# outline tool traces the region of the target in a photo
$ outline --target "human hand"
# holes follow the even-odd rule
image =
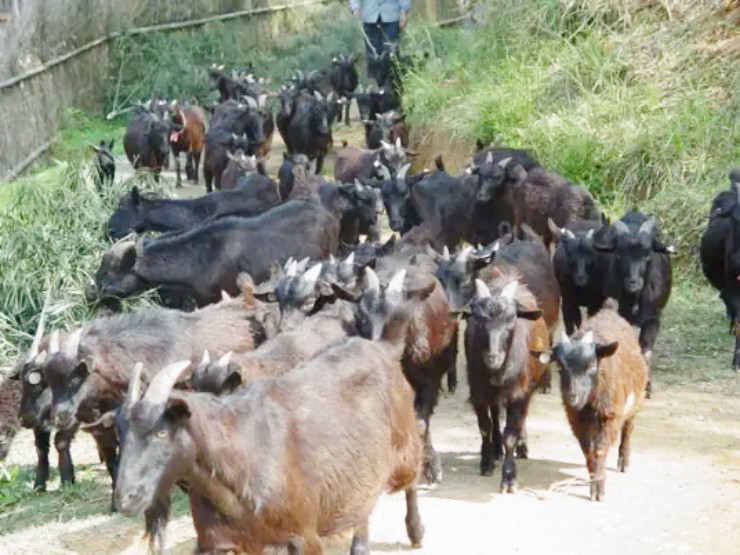
[[[403,11],[402,11],[400,15],[399,24],[400,29],[403,30],[405,29],[407,21],[407,12]]]
[[[358,21],[361,20],[361,9],[360,11],[359,9],[354,11],[354,16]]]

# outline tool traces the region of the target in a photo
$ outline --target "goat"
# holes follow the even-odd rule
[[[413,411],[412,394],[399,365],[411,306],[431,290],[407,290],[392,291],[402,304],[378,341],[355,338],[345,339],[281,377],[254,381],[227,396],[171,391],[175,382],[191,363],[185,360],[157,372],[142,398],[140,364],[131,382],[124,412],[130,424],[124,440],[116,497],[118,506],[127,516],[142,512],[178,480],[187,480],[199,553],[226,550],[258,552],[269,546],[287,546],[291,552],[323,553],[321,537],[354,527],[353,553],[368,552],[368,517],[381,491],[407,490],[407,534],[416,548],[420,545],[424,531],[418,511],[415,485],[421,453]]]
[[[648,368],[630,324],[618,314],[618,303],[613,299],[608,299],[600,311],[585,321],[577,332],[570,337],[565,333],[560,343],[553,348],[551,358],[546,351],[534,350],[532,355],[542,360],[554,359],[560,368],[562,398],[568,420],[585,456],[590,479],[591,500],[602,501],[605,495],[606,459],[610,448],[621,435],[617,467],[620,472],[625,472],[629,464],[631,451],[630,444],[635,418],[643,403],[648,379]]]
[[[545,350],[549,347],[548,331],[535,298],[526,286],[521,284],[517,273],[509,269],[497,269],[487,284],[478,278],[475,283],[476,292],[469,309],[468,323],[465,334],[465,345],[470,399],[476,413],[482,438],[480,467],[482,475],[491,475],[497,458],[503,453],[501,491],[512,493],[517,486],[517,471],[515,456],[527,459],[526,418],[533,393],[545,374],[548,366],[530,355],[530,351]],[[499,426],[499,411],[502,406],[506,411],[506,424],[502,438]]]

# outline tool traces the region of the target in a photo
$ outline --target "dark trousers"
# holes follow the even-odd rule
[[[379,20],[377,23],[364,23],[364,30],[371,44],[379,56],[384,52],[390,50],[390,43],[398,44],[400,33],[399,22],[383,22]],[[377,80],[377,61],[370,46],[366,44],[366,56],[368,77]]]

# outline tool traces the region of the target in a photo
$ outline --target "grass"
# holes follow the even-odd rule
[[[35,467],[14,465],[7,468],[0,476],[0,536],[52,522],[67,522],[86,518],[95,515],[110,515],[111,495],[110,480],[103,464],[99,465],[79,465],[75,467],[76,483],[65,487],[58,487],[58,475],[55,469],[51,470],[51,478],[48,492],[33,492],[32,488],[35,472]],[[189,506],[187,496],[176,488],[173,492],[172,519],[189,513]]]
[[[430,61],[407,80],[405,101],[411,123],[472,141],[478,139],[530,150],[544,165],[590,188],[611,216],[620,216],[625,210],[637,206],[658,216],[668,237],[679,246],[681,264],[692,264],[696,258],[695,248],[712,196],[728,186],[727,172],[740,158],[740,74],[735,70],[740,62],[740,34],[719,16],[719,2],[650,2],[602,0],[487,0],[487,22],[474,30],[458,29],[439,30],[418,28],[410,34],[407,50],[431,52]]]

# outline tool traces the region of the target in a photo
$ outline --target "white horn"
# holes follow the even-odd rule
[[[289,265],[287,267],[285,274],[288,277],[293,277],[297,275],[297,268],[298,264],[295,260],[291,260]]]
[[[163,405],[167,400],[175,384],[185,369],[191,365],[191,360],[184,360],[168,365],[157,373],[152,380],[143,398],[143,400],[153,405]]]
[[[592,330],[588,330],[584,335],[581,340],[582,344],[590,345],[594,343],[594,335]]]
[[[233,351],[228,351],[230,352],[225,353],[219,360],[217,364],[218,366],[223,368],[227,368],[230,362],[233,355]]]
[[[365,271],[365,289],[369,291],[379,291],[380,287],[379,281],[377,275],[372,268],[367,267]]]
[[[491,297],[490,291],[486,284],[480,279],[475,279],[475,296],[478,298],[487,298]]]
[[[506,157],[500,161],[498,165],[502,168],[506,168],[511,160],[513,158],[509,157]]]
[[[512,301],[516,299],[516,295],[519,283],[515,279],[509,283],[503,288],[501,293],[502,297],[503,297]]]
[[[52,354],[59,352],[60,348],[60,344],[59,331],[55,330],[51,335],[49,343],[49,353]]]
[[[443,248],[442,257],[444,261],[449,261],[450,259],[450,253],[448,248],[447,245],[444,245]]]
[[[315,284],[319,277],[322,269],[322,263],[317,263],[306,271],[303,275],[303,279],[311,285],[315,285]]]
[[[201,361],[201,365],[204,366],[210,364],[210,355],[209,351],[205,348],[203,355],[203,357]]]
[[[83,327],[80,327],[71,334],[70,335],[65,342],[63,349],[64,353],[68,356],[73,357],[77,357],[79,349],[80,342],[83,331]]]
[[[141,375],[143,371],[143,363],[137,362],[134,367],[127,394],[129,404],[137,403],[140,398],[141,394]]]
[[[351,252],[345,260],[344,263],[347,265],[353,265],[354,263],[355,253],[353,252]]]
[[[221,293],[222,302],[223,301],[228,301],[232,300],[232,298],[226,291],[222,290]]]
[[[394,295],[401,295],[403,290],[403,285],[406,275],[406,269],[401,269],[394,275],[389,283],[387,290],[387,293]]]

